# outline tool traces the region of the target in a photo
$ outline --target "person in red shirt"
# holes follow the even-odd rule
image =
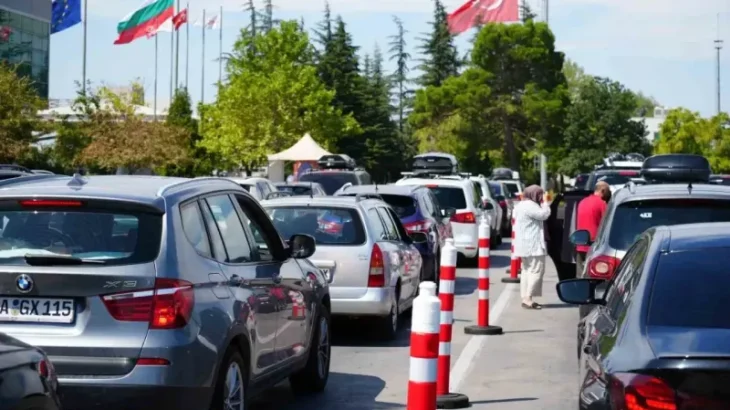
[[[600,181],[596,184],[594,194],[587,197],[580,201],[577,208],[576,226],[576,230],[586,230],[590,233],[591,241],[595,240],[599,226],[607,208],[607,203],[611,197],[611,192],[610,187],[605,181]],[[576,247],[576,263],[577,275],[579,278],[583,271],[586,259],[586,255],[591,247],[580,245]]]

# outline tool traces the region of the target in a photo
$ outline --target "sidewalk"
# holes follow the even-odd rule
[[[577,308],[561,303],[557,297],[555,286],[558,281],[554,266],[548,257],[547,270],[543,290],[544,297],[535,299],[545,307],[540,312],[521,308],[519,290],[519,285],[507,285],[503,292],[510,292],[508,303],[496,324],[504,327],[504,336],[485,336],[476,359],[460,384],[458,392],[468,395],[474,409],[523,410],[561,410],[577,408],[578,372],[576,353],[576,326],[578,318]],[[502,275],[493,275],[491,282],[499,282]]]

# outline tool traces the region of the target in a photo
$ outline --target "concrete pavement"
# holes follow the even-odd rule
[[[527,311],[520,307],[518,285],[505,285],[501,283],[505,268],[509,265],[509,243],[492,252],[491,288],[490,297],[492,317],[498,315],[496,323],[504,328],[505,334],[500,336],[472,337],[464,334],[463,329],[477,320],[477,269],[458,268],[452,349],[452,391],[468,394],[475,409],[539,409],[562,410],[574,407],[576,400],[575,324],[578,314],[574,308],[560,308],[554,289],[557,280],[554,268],[550,263],[544,286],[546,308],[542,311]],[[287,381],[265,393],[253,403],[252,410],[360,410],[405,409],[409,367],[409,311],[403,319],[402,331],[396,341],[387,343],[378,342],[367,323],[348,320],[336,320],[333,324],[334,334],[330,380],[324,393],[308,397],[296,397],[291,394]]]

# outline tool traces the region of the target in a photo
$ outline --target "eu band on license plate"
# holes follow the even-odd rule
[[[75,317],[75,307],[73,299],[42,298],[20,297],[0,297],[0,322],[23,322],[46,323],[72,323]]]

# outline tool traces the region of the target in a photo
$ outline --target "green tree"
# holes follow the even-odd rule
[[[341,110],[332,105],[335,92],[327,89],[317,76],[317,71],[314,65],[314,50],[309,41],[308,35],[300,30],[297,21],[284,21],[267,33],[262,33],[252,38],[249,31],[242,31],[234,46],[228,63],[229,85],[221,89],[215,103],[205,107],[200,111],[202,120],[201,128],[202,138],[200,145],[219,157],[223,164],[230,167],[251,167],[264,163],[267,155],[289,147],[308,132],[327,148],[334,147],[334,138],[339,135],[355,133],[360,129],[351,115],[343,115]]]
[[[176,90],[173,100],[170,106],[166,120],[167,125],[180,128],[184,130],[188,140],[187,146],[188,154],[188,161],[171,165],[160,171],[166,175],[170,175],[190,177],[202,175],[210,175],[214,168],[216,161],[213,154],[209,153],[204,147],[198,146],[201,139],[198,128],[198,122],[193,118],[193,114],[190,96],[186,88],[183,87]]]
[[[654,108],[660,104],[652,97],[647,96],[640,92],[636,92],[635,97],[637,105],[634,116],[650,118],[654,116]]]
[[[730,173],[730,130],[728,126],[730,118],[725,112],[710,118],[702,118],[699,113],[682,108],[678,108],[669,111],[666,118],[661,127],[659,137],[654,148],[656,154],[678,153],[695,154],[707,157],[714,172],[719,173]]]
[[[527,2],[527,0],[522,0],[520,4],[520,10],[521,20],[524,24],[528,21],[533,21],[537,18],[537,14],[533,12],[532,8],[530,6]]]
[[[567,121],[563,143],[558,151],[560,160],[559,172],[569,175],[589,171],[610,152],[638,152],[646,155],[651,153],[652,146],[645,137],[646,133],[644,124],[631,120],[637,103],[634,94],[619,83],[605,78],[596,77],[579,85],[578,95],[568,110]]]
[[[8,163],[16,161],[24,155],[28,154],[33,138],[33,132],[41,129],[42,124],[36,116],[36,112],[44,107],[44,103],[38,96],[29,77],[19,77],[14,68],[0,61],[0,162]]]
[[[316,36],[315,40],[322,48],[323,52],[326,52],[328,46],[331,42],[333,37],[333,29],[332,24],[333,22],[330,5],[328,1],[326,1],[323,15],[323,19],[317,25],[317,29],[315,30]]]
[[[396,68],[392,75],[392,81],[396,89],[395,97],[396,101],[396,112],[398,119],[398,128],[401,135],[405,135],[406,118],[408,111],[412,105],[413,91],[409,86],[410,82],[409,75],[410,70],[408,65],[412,56],[408,52],[406,37],[407,31],[399,18],[394,16],[393,19],[397,29],[396,34],[390,36],[389,51],[390,55],[389,59],[396,62]]]
[[[145,106],[145,94],[144,87],[142,83],[139,79],[135,79],[130,85],[131,91],[129,98],[130,98],[130,103],[134,105]]]
[[[267,32],[273,29],[275,25],[279,23],[279,20],[274,19],[273,14],[274,7],[273,0],[263,0],[263,11],[264,12],[260,13],[261,25],[259,29],[264,32]],[[249,6],[253,8],[253,5]]]
[[[457,49],[454,44],[454,37],[449,31],[447,20],[448,15],[444,6],[441,0],[434,0],[434,10],[433,21],[430,22],[431,28],[431,32],[421,39],[422,44],[419,48],[424,56],[421,66],[419,67],[422,72],[419,82],[422,86],[438,86],[451,76],[457,75],[461,64]]]

